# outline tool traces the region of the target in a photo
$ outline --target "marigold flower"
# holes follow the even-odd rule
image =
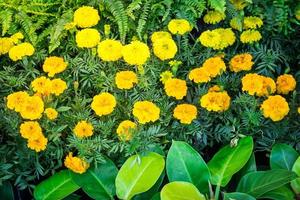
[[[16,112],[20,112],[21,109],[24,104],[29,96],[29,94],[28,93],[23,91],[18,91],[20,92],[15,92],[7,96],[7,107],[12,110],[15,110]]]
[[[58,112],[53,108],[46,108],[44,112],[46,114],[47,118],[51,120],[55,120],[57,117],[58,116]]]
[[[10,49],[14,46],[14,42],[13,39],[6,37],[2,37],[4,38],[0,38],[0,55],[8,53]]]
[[[209,92],[201,97],[200,102],[201,107],[202,107],[208,110],[208,111],[221,112],[228,110],[230,105],[230,97],[227,93],[226,91],[218,92],[212,91],[214,92]]]
[[[187,20],[183,19],[172,19],[168,24],[168,28],[171,33],[174,34],[184,35],[186,33],[191,31],[192,29],[191,25],[190,24]]]
[[[243,31],[240,37],[241,42],[244,43],[248,43],[252,44],[251,43],[259,41],[262,37],[259,31],[255,30],[245,30],[247,31]]]
[[[173,39],[165,38],[161,38],[163,39],[157,39],[153,44],[153,51],[154,53],[159,59],[164,60],[170,59],[174,58],[174,57],[177,52],[177,46]]]
[[[218,47],[221,41],[221,37],[220,33],[217,32],[212,30],[211,32],[211,30],[207,30],[207,31],[202,32],[198,40],[199,40],[202,45],[206,47],[209,47],[215,49]]]
[[[185,81],[180,79],[175,78],[171,78],[165,82],[164,88],[167,95],[171,97],[175,97],[178,101],[179,100],[183,99],[184,95],[185,97],[187,93],[187,86]]]
[[[190,71],[189,76],[188,76],[190,80],[195,82],[196,83],[206,83],[210,81],[211,80],[210,75],[210,74],[206,69],[202,67],[197,67],[199,68],[196,68]]]
[[[151,36],[151,42],[153,43],[157,41],[157,40],[164,39],[172,39],[172,35],[168,32],[164,31],[156,31],[158,32],[154,32]]]
[[[124,46],[122,50],[123,59],[129,64],[132,65],[141,65],[145,64],[147,60],[150,56],[150,51],[148,47],[145,43],[138,41],[133,41],[129,44]]]
[[[43,76],[39,77],[35,79],[31,82],[31,85],[33,89],[33,91],[37,92],[43,95],[47,95],[46,96],[50,94],[51,90],[51,80],[45,77],[46,76]]]
[[[263,22],[261,18],[252,16],[248,16],[250,17],[245,17],[244,20],[244,29],[255,29],[261,27],[263,24]]]
[[[82,173],[86,172],[86,171],[89,167],[89,163],[88,163],[84,160],[78,157],[72,155],[74,154],[70,152],[66,157],[64,161],[64,165],[69,169],[76,173],[82,174]]]
[[[287,102],[286,103],[286,99],[279,95],[274,95],[276,96],[270,96],[262,103],[261,108],[262,111],[265,118],[269,118],[273,121],[279,121],[281,120],[288,114],[289,110],[289,106]]]
[[[227,29],[219,28],[214,30],[220,34],[222,39],[221,40],[219,44],[217,45],[219,46],[215,46],[214,49],[223,49],[228,47],[229,46],[233,45],[236,39],[235,35],[231,28],[225,28]]]
[[[206,59],[202,66],[202,67],[204,71],[208,71],[207,72],[211,78],[213,78],[221,74],[226,70],[226,66],[222,58],[218,56],[214,57],[213,57]]]
[[[36,96],[30,96],[32,97],[27,97],[22,106],[21,105],[20,113],[23,119],[35,120],[41,118],[42,114],[44,110],[44,103],[40,97]]]
[[[269,77],[266,77],[262,76],[263,86],[261,90],[256,92],[257,96],[267,96],[271,94],[275,93],[276,89],[276,85],[273,79]]]
[[[35,50],[33,46],[29,43],[25,42],[12,47],[9,51],[9,56],[11,60],[15,61],[20,60],[24,57],[33,55],[33,54]]]
[[[20,133],[23,138],[28,139],[38,139],[42,133],[42,129],[37,121],[26,121],[28,122],[23,122],[20,126]]]
[[[81,138],[88,137],[93,135],[93,128],[92,124],[84,120],[79,122],[78,122],[73,130],[74,134],[79,138]]]
[[[242,53],[244,54],[239,54],[234,56],[230,61],[230,70],[236,72],[244,71],[248,71],[251,70],[254,63],[252,60],[252,55],[248,53]]]
[[[45,136],[41,134],[38,138],[28,139],[27,143],[27,147],[38,152],[45,150],[48,142],[48,140]]]
[[[66,82],[59,78],[57,78],[52,80],[51,81],[51,93],[56,95],[57,96],[58,96],[64,92],[67,88],[67,86]]]
[[[249,73],[251,74],[246,74],[242,79],[242,89],[243,91],[247,91],[250,95],[265,96],[267,96],[275,92],[276,90],[276,85],[272,78],[262,76],[257,74],[253,74]]]
[[[224,13],[217,11],[213,10],[215,11],[208,11],[205,15],[203,19],[206,24],[214,24],[218,23],[226,18],[226,15]]]
[[[164,85],[165,83],[165,82],[173,77],[173,75],[171,71],[168,70],[163,72],[160,74],[160,80]]]
[[[24,38],[24,35],[20,32],[18,32],[14,34],[10,37],[13,41],[13,43],[17,44],[18,42]]]
[[[121,122],[118,127],[117,130],[118,137],[122,140],[128,141],[129,140],[132,138],[132,133],[136,128],[136,124],[133,122],[129,120],[125,120]]]
[[[196,106],[189,104],[180,104],[176,106],[173,112],[173,114],[174,118],[178,119],[183,124],[191,124],[191,122],[195,119],[196,119],[197,114],[197,110]]]
[[[90,28],[86,28],[86,29],[81,30],[76,33],[76,42],[78,47],[83,48],[91,48],[97,46],[100,41],[100,33],[95,29]]]
[[[138,82],[137,75],[132,71],[122,71],[117,73],[115,77],[115,82],[118,88],[121,89],[129,89],[133,88],[134,84],[136,84]]]
[[[79,8],[74,12],[74,17],[73,21],[77,24],[78,27],[85,28],[91,27],[97,25],[100,18],[97,10],[92,7],[88,6],[83,6]]]
[[[62,57],[52,56],[51,57],[47,57],[44,62],[43,67],[43,71],[47,73],[49,77],[53,77],[54,75],[62,72],[66,69],[67,65],[67,64]]]
[[[296,88],[296,82],[295,78],[291,75],[287,74],[283,74],[285,75],[282,75],[278,77],[276,82],[277,88],[277,92],[280,94],[287,94],[292,91]]]
[[[98,48],[98,55],[102,60],[107,61],[115,61],[119,60],[122,56],[122,49],[123,47],[120,41],[115,40],[111,39],[107,39],[99,43]]]
[[[93,97],[93,101],[92,102],[91,107],[95,112],[98,116],[100,116],[107,115],[113,112],[116,105],[116,101],[115,97],[111,94],[106,92],[103,92]]]
[[[132,114],[137,118],[139,123],[144,124],[148,123],[149,122],[154,122],[159,119],[160,113],[160,109],[153,103],[149,101],[139,101],[134,104]]]

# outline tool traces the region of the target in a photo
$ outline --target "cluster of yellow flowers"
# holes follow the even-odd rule
[[[230,102],[231,98],[230,97],[226,91],[222,91],[218,86],[213,86],[215,87],[210,88],[207,94],[203,95],[200,99],[200,103],[201,107],[202,107],[208,110],[208,111],[221,112],[228,110],[230,106]]]
[[[211,30],[207,30],[201,33],[201,34],[198,40],[199,40],[202,45],[206,47],[212,48],[216,50],[218,50],[226,48],[229,46],[233,45],[236,39],[235,35],[231,28],[216,28],[218,29]]]

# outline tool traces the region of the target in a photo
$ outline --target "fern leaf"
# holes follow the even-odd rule
[[[139,19],[137,29],[137,33],[140,39],[142,39],[142,34],[148,18],[150,9],[151,1],[149,0],[147,0],[145,4],[144,5],[142,13]]]
[[[0,12],[0,22],[2,25],[2,36],[4,36],[10,27],[11,26],[13,13],[11,10],[4,10]]]
[[[134,0],[133,2],[129,4],[126,10],[127,15],[132,19],[135,20],[135,15],[133,13],[134,11],[139,9],[141,8],[142,0]]]

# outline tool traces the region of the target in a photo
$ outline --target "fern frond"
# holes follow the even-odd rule
[[[139,39],[142,39],[142,34],[148,18],[150,9],[151,1],[149,0],[147,0],[145,4],[144,5],[142,13],[139,19],[137,29],[137,33],[139,37]]]
[[[12,22],[13,12],[10,10],[4,10],[0,12],[0,24],[2,24],[2,36],[4,36],[10,27]]]
[[[135,16],[133,12],[136,10],[140,9],[141,8],[142,0],[134,0],[134,1],[130,3],[127,7],[126,12],[127,14],[131,19],[135,20]]]

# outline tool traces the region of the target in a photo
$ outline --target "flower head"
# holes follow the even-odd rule
[[[226,15],[224,13],[217,11],[213,10],[215,11],[209,11],[205,14],[204,19],[203,17],[205,23],[208,24],[214,24],[218,23],[226,18]]]
[[[178,101],[179,100],[183,99],[184,95],[185,97],[187,93],[187,86],[185,81],[180,79],[175,78],[171,78],[166,81],[164,87],[166,94],[171,97],[175,97]]]
[[[67,86],[66,82],[59,78],[57,78],[52,80],[51,81],[51,93],[56,94],[54,95],[58,96],[64,92],[67,88]]]
[[[153,43],[157,41],[157,40],[164,39],[172,39],[172,35],[168,32],[164,31],[156,31],[158,32],[154,32],[151,36],[151,42]]]
[[[117,133],[120,139],[123,140],[127,141],[131,139],[132,138],[132,134],[134,130],[135,128],[136,130],[136,124],[133,122],[129,120],[125,120],[123,121],[119,124],[119,125],[117,129]]]
[[[11,60],[15,61],[20,60],[24,57],[33,55],[33,54],[35,50],[33,46],[29,43],[26,42],[19,44],[10,48],[9,52],[9,56]]]
[[[201,107],[202,107],[208,110],[208,111],[221,112],[228,110],[230,103],[231,98],[230,97],[227,93],[226,91],[222,91],[218,92],[214,91],[211,91],[201,97],[200,101]]]
[[[83,6],[79,8],[74,12],[74,17],[73,21],[75,22],[78,27],[85,28],[91,27],[97,25],[97,24],[100,19],[99,15],[97,10],[92,7],[88,6]]]
[[[79,138],[81,138],[88,137],[93,135],[93,128],[92,124],[84,120],[79,122],[78,122],[73,130],[74,134]]]
[[[278,77],[276,82],[277,88],[277,92],[280,94],[287,94],[295,89],[296,85],[296,81],[294,77],[293,76],[288,74],[283,74],[285,75],[282,75]]]
[[[98,116],[108,115],[109,114],[113,112],[116,105],[116,101],[115,97],[111,94],[106,92],[103,92],[93,97],[93,101],[92,102],[91,107],[95,112]]]
[[[276,90],[276,85],[272,78],[262,76],[257,74],[253,74],[249,73],[251,74],[246,74],[242,79],[242,89],[243,91],[247,91],[250,95],[265,96],[267,96],[275,92]]]
[[[21,109],[24,104],[29,96],[29,94],[28,93],[23,91],[18,91],[20,92],[15,92],[7,96],[7,107],[12,110],[15,110],[16,112],[20,112]]]
[[[67,64],[62,57],[52,56],[51,57],[47,57],[44,62],[43,67],[43,71],[47,73],[49,77],[53,77],[54,75],[62,72],[66,69],[67,65]]]
[[[107,61],[115,61],[119,60],[122,56],[122,49],[123,47],[120,41],[115,40],[111,39],[107,39],[105,40],[100,42],[98,46],[98,55],[102,60]]]
[[[234,56],[230,61],[230,70],[236,72],[245,71],[250,71],[254,63],[252,60],[252,55],[248,53],[242,53],[244,54],[239,54]]]
[[[23,122],[20,126],[20,133],[23,138],[28,139],[36,139],[40,137],[41,134],[42,136],[42,129],[37,121],[25,121],[27,122]]]
[[[172,19],[168,24],[168,28],[171,33],[174,34],[184,35],[186,33],[191,31],[192,29],[191,25],[190,24],[187,20],[183,19]]]
[[[137,75],[132,71],[120,71],[122,72],[118,72],[115,77],[115,82],[118,88],[121,89],[129,89],[133,88],[134,84],[136,84],[138,82]]]
[[[81,30],[76,33],[76,42],[78,47],[83,48],[91,48],[97,46],[100,41],[100,32],[99,34],[98,30],[91,28],[87,28],[82,30]]]
[[[45,77],[46,76],[43,76],[39,77],[35,79],[31,82],[31,85],[33,89],[33,91],[37,92],[43,95],[47,95],[46,96],[50,94],[51,90],[51,80]]]
[[[129,44],[124,46],[122,50],[123,59],[129,64],[132,65],[144,65],[150,56],[150,52],[149,48],[145,43],[138,41],[133,41]]]
[[[45,150],[48,142],[48,140],[45,136],[41,134],[38,138],[29,138],[27,142],[27,147],[37,152],[39,152]]]
[[[259,41],[262,37],[259,31],[255,30],[250,30],[252,29],[244,31],[243,31],[240,37],[241,42],[244,43],[248,43],[252,44],[251,43]]]
[[[57,117],[58,116],[58,112],[53,108],[46,108],[44,112],[46,114],[47,118],[51,120],[55,120]]]
[[[261,18],[252,16],[248,16],[250,17],[245,17],[244,20],[244,29],[255,29],[261,27],[263,24],[263,22]]]
[[[173,112],[173,116],[177,119],[183,124],[191,124],[191,122],[195,119],[196,119],[197,114],[197,110],[196,106],[189,104],[180,104],[176,106]]]
[[[0,55],[8,53],[10,49],[14,46],[14,42],[13,39],[12,39],[8,37],[2,37],[4,38],[0,38]]]
[[[163,39],[157,39],[153,44],[153,49],[154,53],[159,59],[164,60],[170,59],[174,58],[174,57],[177,52],[177,46],[173,39],[165,38],[161,38]]]
[[[89,167],[89,163],[88,163],[84,160],[80,158],[75,156],[70,152],[66,157],[64,161],[64,165],[69,169],[76,173],[82,174],[82,173],[86,172],[86,171]]]
[[[158,107],[153,103],[149,101],[139,101],[134,104],[132,114],[137,118],[139,123],[144,124],[148,123],[149,122],[154,122],[159,119],[160,111],[159,107]]]
[[[196,83],[206,83],[210,81],[211,80],[210,75],[210,74],[206,69],[202,67],[197,67],[199,68],[192,69],[189,74],[188,76],[190,80],[195,82]]]
[[[202,66],[203,70],[207,71],[207,72],[211,78],[213,78],[221,74],[226,70],[226,66],[222,58],[218,56],[209,58],[207,60],[206,59]]]
[[[281,120],[288,114],[289,110],[289,106],[285,99],[282,96],[278,95],[274,95],[276,96],[270,96],[262,103],[261,108],[262,111],[265,118],[269,118],[273,121],[279,121]]]
[[[32,97],[27,97],[22,106],[21,105],[20,113],[23,119],[35,120],[41,118],[42,114],[44,110],[44,103],[40,97],[36,96],[30,96]]]

